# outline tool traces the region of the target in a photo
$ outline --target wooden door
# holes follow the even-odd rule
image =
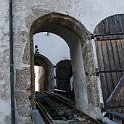
[[[122,14],[118,15],[117,15],[106,18],[106,19],[99,23],[95,30],[94,35],[96,47],[98,64],[98,72],[97,72],[100,76],[101,84],[102,88],[103,98],[105,105],[105,107],[111,109],[109,108],[116,110],[116,111],[124,113],[124,85],[121,85],[121,87],[118,87],[118,83],[124,84],[121,80],[121,82],[119,82],[124,73],[124,15]],[[113,93],[116,88],[118,88],[118,92],[114,93],[115,97],[113,97]],[[112,96],[112,99],[109,102],[109,100],[109,98]]]
[[[58,64],[57,62],[56,69],[56,77],[57,89],[63,90],[66,91],[70,91],[71,90],[70,85],[70,77],[72,76],[72,72],[71,61],[69,60],[64,60],[60,61]]]

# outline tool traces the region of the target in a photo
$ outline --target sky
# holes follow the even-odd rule
[[[43,33],[38,33],[33,36],[34,46],[37,45],[38,45],[38,49],[39,53],[43,55],[51,61],[53,65],[55,65],[61,60],[66,59],[70,59],[70,50],[66,42],[59,36],[52,33],[42,32]]]

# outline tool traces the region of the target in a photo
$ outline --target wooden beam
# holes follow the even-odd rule
[[[95,38],[96,36],[97,41],[110,40],[124,39],[124,34],[112,34],[108,35],[94,35]]]
[[[124,74],[119,81],[115,88],[106,102],[108,103],[117,95],[121,88],[124,84]]]

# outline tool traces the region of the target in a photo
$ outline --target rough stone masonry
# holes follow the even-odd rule
[[[79,107],[83,110],[85,110],[83,106],[82,99],[83,93],[85,94],[85,98],[83,102],[87,102],[88,104],[86,111],[86,113],[92,116],[96,113],[100,112],[100,93],[101,91],[99,83],[99,77],[95,76],[95,69],[97,66],[97,62],[95,58],[95,52],[94,45],[90,37],[98,23],[105,18],[114,14],[124,13],[123,0],[118,1],[114,0],[82,0],[84,1],[76,0],[51,0],[34,0],[13,0],[13,24],[14,46],[14,73],[15,77],[14,81],[15,89],[15,101],[16,123],[19,124],[31,124],[31,112],[32,106],[35,107],[32,96],[34,92],[34,86],[33,82],[34,80],[32,47],[32,41],[34,33],[42,31],[49,31],[49,27],[53,30],[52,24],[56,24],[55,25],[56,30],[52,32],[63,36],[67,41],[70,47],[73,52],[73,46],[70,41],[72,38],[68,38],[64,33],[64,30],[68,35],[70,37],[73,35],[75,40],[72,42],[74,43],[76,39],[78,43],[76,53],[76,52],[72,54],[75,77],[77,76],[79,77],[74,80],[80,83],[75,83],[75,87],[79,88],[81,86],[79,93],[76,89],[77,97],[79,94],[79,98],[77,98],[77,107]],[[11,114],[10,79],[9,61],[10,56],[9,45],[9,0],[5,0],[0,2],[0,37],[0,90],[1,88],[0,97],[0,124],[10,124],[11,120]],[[43,21],[46,18],[42,17],[49,14],[48,18],[51,20],[47,20],[49,25]],[[80,63],[76,62],[73,57],[75,53],[75,55],[80,54],[77,57]],[[31,27],[36,21],[37,23],[36,27]],[[81,68],[81,72],[80,75],[77,68]],[[43,29],[39,29],[39,25],[41,25]],[[82,85],[82,80],[85,87],[85,89]],[[45,24],[43,27],[42,23]],[[82,105],[78,104],[78,100],[80,104]],[[41,20],[37,19],[41,18]],[[86,72],[86,76],[84,72]],[[58,14],[51,14],[56,13]]]

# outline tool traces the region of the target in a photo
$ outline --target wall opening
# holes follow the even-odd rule
[[[46,80],[47,79],[47,75],[51,75],[47,70],[48,65],[42,62],[39,61],[42,61],[35,57],[34,64],[35,66],[34,65],[35,79],[35,91],[42,92],[46,90],[44,89],[49,89],[48,91],[52,89],[50,89],[48,88],[49,84],[53,85],[54,89],[53,88],[53,92],[60,94],[66,97],[71,98],[75,103],[74,98],[74,89],[72,71],[72,66],[70,58],[70,51],[68,46],[66,42],[60,37],[59,36],[49,32],[43,32],[41,33],[36,33],[33,37],[34,46],[35,52],[35,56],[38,54],[41,54],[48,58],[54,66],[54,77],[52,77],[50,81]],[[43,85],[46,84],[48,85]]]
[[[47,82],[44,84],[48,84],[47,86],[51,84],[52,85],[54,86],[52,87],[56,87],[56,74],[55,72],[56,68],[56,64],[60,61],[64,59],[69,59],[70,57],[70,53],[69,48],[66,42],[60,37],[59,36],[49,32],[43,32],[39,33],[36,33],[33,37],[33,41],[35,49],[35,56],[38,54],[41,54],[49,59],[49,62],[50,60],[54,68],[54,74],[48,74],[52,72],[48,71],[50,72],[46,71],[45,72],[45,75],[41,78],[44,80],[43,78],[47,77],[49,75],[55,75],[48,81],[49,80],[44,81]],[[36,58],[34,59],[38,59],[36,60],[33,61],[36,63],[33,63],[38,65],[38,61],[39,61],[40,65],[41,63],[44,65],[44,69],[46,70],[48,67],[49,66],[44,64],[46,63],[43,64],[43,60],[38,60],[40,58],[36,57],[38,58],[34,57]],[[47,87],[48,89],[52,91],[51,89]],[[35,76],[36,80],[38,79]],[[54,90],[53,91],[54,93]]]
[[[36,66],[35,64],[34,68],[35,76],[35,92],[38,91],[36,92],[41,92],[45,91],[45,86],[46,82],[45,81],[46,77],[45,73],[46,75],[45,68],[44,70],[43,66]]]
[[[54,82],[53,78],[54,80],[54,70],[53,65],[49,59],[42,55],[38,53],[35,53],[34,56],[34,70],[35,76],[34,74],[35,78],[35,91],[41,92],[41,93],[45,91],[53,91],[54,87],[53,86]]]
[[[75,103],[77,107],[84,111],[87,111],[88,107],[88,101],[87,90],[86,77],[84,67],[84,63],[82,49],[86,41],[86,37],[87,37],[89,33],[83,25],[73,18],[69,16],[61,14],[56,13],[52,13],[43,16],[37,19],[33,24],[31,28],[30,36],[31,40],[31,53],[33,53],[33,49],[32,51],[33,45],[33,35],[40,32],[50,32],[55,34],[63,38],[68,45],[70,49],[70,55],[71,59],[73,76],[74,84],[74,90],[75,98]],[[31,66],[33,66],[33,54],[31,54]]]
[[[74,85],[73,76],[72,67],[71,60],[66,59],[64,60],[59,61],[56,65],[56,83],[55,92],[64,96],[68,98],[74,102],[75,103],[74,89]]]
[[[33,39],[34,46],[38,46],[37,47],[35,51],[35,52],[39,52],[38,53],[43,55],[44,56],[49,59],[54,66],[60,61],[64,59],[70,59],[70,52],[69,48],[67,44],[60,36],[53,33],[47,32],[42,32],[34,34]],[[37,50],[39,51],[36,51]]]

